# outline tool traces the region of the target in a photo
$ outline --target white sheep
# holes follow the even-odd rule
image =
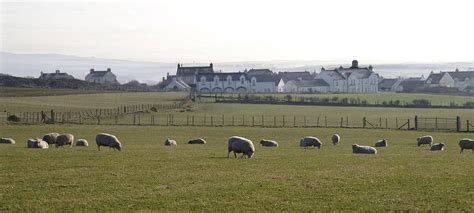
[[[188,141],[188,144],[206,144],[206,141],[204,139],[198,138],[197,139],[193,139]]]
[[[62,133],[64,134],[60,134],[56,139],[56,144],[55,142],[56,148],[61,147],[65,145],[70,145],[68,146],[72,147],[74,140],[74,136],[72,134],[68,133]]]
[[[304,147],[305,149],[309,147],[318,147],[318,149],[320,149],[322,145],[322,143],[318,138],[310,136],[306,136],[306,137],[300,139],[300,147]]]
[[[460,153],[462,154],[464,149],[471,149],[474,154],[474,140],[466,138],[460,140],[459,145],[461,149]]]
[[[253,142],[249,139],[237,136],[233,136],[229,138],[228,143],[228,157],[229,159],[230,152],[234,152],[234,157],[237,158],[237,154],[235,153],[243,153],[241,157],[242,158],[245,156],[249,158],[252,158],[255,152],[255,148]]]
[[[352,152],[358,154],[377,154],[377,150],[373,147],[369,146],[362,146],[357,144],[353,144],[352,147]]]
[[[121,151],[122,149],[122,145],[121,143],[116,136],[110,134],[104,133],[100,133],[96,135],[96,143],[98,147],[99,152],[100,150],[100,146],[109,146],[107,147],[112,148],[115,150]]]
[[[277,142],[273,140],[262,139],[260,142],[261,145],[267,147],[278,147],[278,142]]]
[[[75,146],[83,146],[88,147],[88,141],[85,139],[79,139],[75,142]]]
[[[432,145],[430,150],[433,151],[440,151],[444,150],[444,147],[447,146],[443,143],[437,143]]]
[[[0,138],[0,144],[14,144],[16,143],[14,139],[10,138]]]
[[[49,144],[45,141],[41,140],[43,139],[36,138],[38,139],[28,139],[27,142],[27,148],[32,148],[47,149],[49,148]]]
[[[339,143],[340,141],[340,136],[337,134],[333,134],[331,139],[333,144],[335,145]]]
[[[387,147],[388,145],[388,141],[387,139],[384,139],[377,141],[374,146],[377,147]]]
[[[169,138],[168,137],[165,141],[164,145],[167,146],[177,146],[177,144],[176,140],[174,140]]]
[[[50,133],[48,133],[43,136],[42,140],[46,141],[49,144],[55,144],[57,139],[57,137],[61,134],[54,132]]]
[[[431,146],[431,145],[433,142],[433,137],[429,135],[425,135],[427,136],[422,136],[417,138],[417,142],[418,146],[424,145],[426,144]]]

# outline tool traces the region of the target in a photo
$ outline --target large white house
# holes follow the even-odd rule
[[[474,71],[459,71],[459,68],[454,71],[442,71],[438,73],[431,72],[425,82],[425,86],[430,87],[451,87],[456,88],[460,91],[470,92],[472,87],[474,87]]]
[[[352,61],[352,66],[348,68],[341,67],[330,70],[326,70],[323,66],[320,73],[316,77],[316,79],[323,79],[328,83],[330,87],[329,92],[350,93],[374,93],[378,92],[379,75],[374,72],[373,66],[365,67],[359,67],[357,59]]]
[[[113,74],[110,68],[106,68],[108,69],[105,71],[95,71],[94,69],[90,69],[90,71],[88,75],[86,75],[85,80],[89,82],[105,84],[118,84],[117,78],[115,74]]]
[[[218,93],[222,92],[231,93],[233,92],[272,93],[276,91],[275,81],[273,75],[249,75],[248,72],[234,72],[232,73],[213,73],[203,74],[197,75],[197,79],[196,86],[198,91],[205,93],[209,92]]]

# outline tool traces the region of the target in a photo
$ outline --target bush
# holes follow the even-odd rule
[[[463,106],[468,107],[474,107],[474,102],[472,101],[468,102],[465,102],[463,105]]]
[[[418,107],[427,107],[431,106],[431,102],[429,100],[425,99],[415,99],[412,101],[412,105]]]
[[[14,122],[20,122],[21,120],[18,116],[14,115],[10,115],[9,117],[8,115],[7,121]]]

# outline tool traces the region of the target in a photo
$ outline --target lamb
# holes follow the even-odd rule
[[[206,144],[206,141],[204,139],[198,138],[197,139],[193,139],[189,141],[188,140],[188,144]]]
[[[362,146],[357,144],[353,144],[352,147],[352,152],[358,154],[377,154],[377,150],[373,147],[369,146]]]
[[[388,141],[387,139],[384,139],[377,141],[374,146],[377,147],[387,147],[388,145]]]
[[[460,153],[462,154],[464,149],[471,149],[474,154],[474,140],[466,138],[460,140],[459,145],[461,149]]]
[[[440,151],[444,150],[444,147],[447,146],[443,143],[437,143],[432,145],[430,150],[433,151]]]
[[[74,136],[72,134],[66,133],[62,133],[64,134],[60,134],[56,139],[56,148],[61,147],[65,145],[70,145],[70,147],[72,147],[74,139]]]
[[[339,143],[340,141],[340,136],[338,134],[334,134],[331,139],[332,139],[332,143],[335,145]]]
[[[88,147],[88,141],[84,139],[78,139],[75,143],[76,146],[83,146]]]
[[[267,147],[278,147],[278,142],[272,140],[262,139],[260,142],[261,145]]]
[[[176,141],[169,138],[168,137],[165,141],[164,145],[167,146],[177,146],[177,142]]]
[[[121,143],[116,136],[110,134],[104,133],[100,133],[96,135],[96,143],[98,147],[99,152],[100,150],[100,146],[109,146],[107,147],[112,148],[115,150],[121,151],[122,149],[122,145]]]
[[[252,158],[255,152],[255,150],[253,142],[249,139],[237,136],[233,136],[228,139],[228,159],[231,151],[235,152],[234,153],[234,157],[237,158],[237,154],[235,153],[243,153],[241,157],[242,158],[245,156],[249,158]]]
[[[318,149],[320,149],[322,145],[322,143],[318,138],[310,136],[306,136],[306,137],[300,139],[300,147],[304,147],[306,149],[308,147],[318,147]]]
[[[418,146],[426,144],[431,146],[433,142],[433,137],[429,135],[425,135],[427,136],[422,136],[417,138],[417,142]]]
[[[43,140],[49,144],[55,144],[57,139],[57,137],[61,134],[54,132],[46,134],[45,134],[42,139]]]
[[[14,144],[16,143],[15,140],[14,140],[11,138],[0,138],[0,144]]]
[[[47,149],[49,148],[49,144],[41,139],[37,138],[38,139],[28,139],[27,142],[27,148],[32,148]]]

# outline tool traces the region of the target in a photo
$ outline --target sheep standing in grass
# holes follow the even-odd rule
[[[206,141],[203,139],[199,138],[197,139],[193,139],[189,141],[188,140],[188,144],[206,144]]]
[[[65,145],[70,145],[68,146],[72,147],[74,139],[74,136],[72,134],[66,133],[62,133],[64,134],[60,134],[56,139],[56,148],[61,147]]]
[[[357,144],[353,144],[352,147],[352,152],[358,154],[377,154],[377,150],[373,147],[369,146],[361,146]]]
[[[104,133],[100,133],[96,135],[96,143],[98,147],[99,152],[100,151],[100,147],[103,146],[109,146],[107,147],[112,148],[115,150],[121,151],[122,149],[122,145],[116,136],[110,134]]]
[[[267,147],[278,147],[278,142],[272,140],[262,139],[260,142],[261,145]]]
[[[340,141],[340,136],[337,134],[333,134],[331,139],[333,144],[335,145],[339,143]]]
[[[78,139],[75,143],[76,146],[83,146],[88,147],[88,141],[84,139]]]
[[[433,137],[428,135],[424,136],[422,136],[417,138],[417,145],[419,146],[424,145],[426,144],[431,146],[433,142]]]
[[[27,148],[34,148],[43,149],[47,149],[49,148],[49,144],[45,141],[42,141],[44,140],[37,138],[39,139],[28,139],[27,144]]]
[[[387,139],[384,139],[377,141],[374,146],[377,147],[387,147],[388,145],[388,141]]]
[[[176,141],[169,138],[168,137],[165,141],[164,145],[167,146],[177,146],[177,142]]]
[[[318,149],[320,149],[322,145],[322,143],[318,138],[310,136],[306,136],[306,137],[300,139],[300,147],[304,147],[305,149],[309,147],[318,147]]]
[[[471,149],[474,154],[474,140],[466,138],[460,140],[459,145],[461,149],[460,153],[462,154],[464,149]]]
[[[430,150],[433,151],[440,151],[444,150],[444,147],[447,146],[443,143],[437,143],[432,145]]]
[[[249,139],[237,136],[233,136],[229,138],[228,143],[228,157],[229,159],[230,152],[234,152],[234,157],[237,158],[237,154],[235,153],[243,153],[241,159],[245,156],[249,157],[247,158],[252,158],[254,154],[255,150],[253,142]]]
[[[0,138],[0,144],[14,144],[16,143],[15,140],[14,140],[11,138]]]
[[[45,134],[42,139],[44,141],[48,143],[49,144],[55,144],[57,139],[57,137],[61,134],[54,132],[46,134]]]

